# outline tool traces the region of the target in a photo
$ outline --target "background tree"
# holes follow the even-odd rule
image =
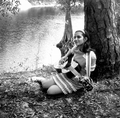
[[[82,0],[57,0],[57,3],[62,5],[65,10],[65,15],[66,13],[65,18],[65,26],[64,33],[62,39],[57,45],[57,46],[61,51],[61,55],[63,56],[67,53],[68,49],[72,47],[72,43],[71,43],[73,39],[73,32],[72,28],[71,15],[71,8],[73,7],[70,7],[74,4],[75,6],[75,2],[80,2],[81,1],[82,3]]]
[[[67,1],[60,1],[64,3],[61,3],[65,5],[65,14],[66,12],[65,19],[65,27],[63,37],[61,41],[57,44],[57,46],[61,51],[61,55],[64,56],[68,50],[69,46],[68,48],[68,42],[72,40],[73,36],[72,26],[71,19],[71,11],[70,13],[71,9],[70,4],[70,0],[65,0]]]
[[[117,0],[84,0],[84,4],[85,20],[85,30],[89,33],[91,41],[91,46],[96,49],[97,59],[97,68],[94,74],[97,73],[98,73],[97,77],[108,77],[108,78],[119,73],[120,61],[120,40],[117,28],[118,24],[118,9],[117,9],[119,4],[118,4]]]

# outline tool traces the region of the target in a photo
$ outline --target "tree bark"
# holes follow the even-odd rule
[[[117,74],[119,73],[120,61],[120,39],[117,30],[117,14],[116,10],[117,2],[114,0],[84,0],[84,4],[85,20],[85,30],[89,33],[90,37],[90,40],[92,48],[96,49],[97,61],[97,67],[95,71],[95,73],[98,73],[97,76],[102,76],[109,77],[115,74]]]

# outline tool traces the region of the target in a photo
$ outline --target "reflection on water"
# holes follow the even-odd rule
[[[56,48],[56,44],[60,41],[63,35],[64,29],[64,14],[60,14],[60,10],[53,8],[32,8],[26,12],[22,12],[15,16],[11,19],[9,18],[1,20],[0,18],[0,73],[7,72],[14,72],[25,71],[34,70],[44,65],[54,64],[57,63],[60,58],[60,53],[59,49]],[[83,21],[83,15],[73,15],[72,17],[73,31],[77,30],[78,29],[83,29],[84,25]]]

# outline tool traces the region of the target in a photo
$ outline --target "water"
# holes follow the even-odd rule
[[[65,22],[65,15],[60,13],[61,12],[57,9],[53,8],[32,8],[28,10],[29,11],[19,13],[19,14],[11,18],[8,18],[0,19],[0,73],[9,72],[29,71],[34,70],[41,67],[44,65],[56,64],[60,58],[60,52],[58,48],[56,48],[56,44],[61,40],[63,35]],[[72,19],[73,31],[84,28],[84,19],[83,14],[79,15],[78,14],[76,15],[72,15]]]

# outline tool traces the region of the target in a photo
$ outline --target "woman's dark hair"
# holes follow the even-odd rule
[[[83,47],[82,52],[86,53],[92,50],[90,46],[90,38],[87,32],[85,31],[83,32],[82,30],[78,30],[74,33],[81,32],[84,38],[87,38],[87,40],[84,44]]]

